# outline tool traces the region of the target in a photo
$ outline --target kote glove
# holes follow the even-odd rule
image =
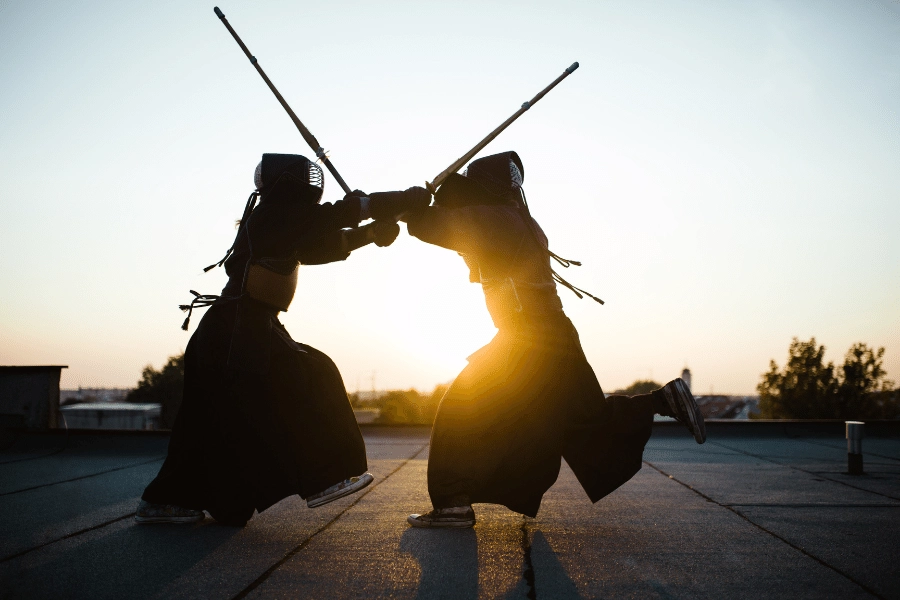
[[[377,220],[382,219],[396,220],[402,213],[419,211],[427,207],[431,202],[431,194],[422,187],[413,187],[403,191],[382,192],[370,194],[369,211],[372,217]]]
[[[383,247],[390,246],[395,240],[399,234],[400,228],[396,222],[389,220],[385,221],[376,221],[371,224],[372,230],[373,240],[376,246]]]

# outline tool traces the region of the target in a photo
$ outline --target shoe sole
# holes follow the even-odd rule
[[[412,527],[421,528],[464,528],[473,527],[475,524],[475,520],[459,521],[441,521],[437,522],[421,521],[412,516],[408,516],[407,521]]]
[[[311,501],[307,501],[308,508],[315,508],[331,502],[364,489],[374,481],[374,477],[369,473],[365,473],[359,481],[343,489],[326,496]]]
[[[676,379],[675,386],[679,403],[684,409],[690,423],[689,428],[695,439],[698,444],[702,444],[706,441],[705,422],[701,412],[700,412],[692,395],[685,382],[680,379]]]
[[[192,517],[142,517],[135,514],[134,521],[140,524],[163,524],[167,523],[172,524],[186,524],[195,523],[204,520],[205,516],[203,515]]]

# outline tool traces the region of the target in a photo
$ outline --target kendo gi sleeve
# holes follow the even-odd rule
[[[332,231],[346,228],[355,227],[359,224],[361,210],[359,197],[351,197],[345,200],[340,200],[333,203],[326,203],[315,205],[311,208],[311,219],[315,221],[317,225],[325,230]]]
[[[469,207],[451,209],[437,206],[432,206],[410,215],[406,219],[408,233],[424,242],[452,250],[464,254],[473,254],[478,253],[482,245],[477,216]]]
[[[313,265],[342,261],[349,257],[350,252],[347,248],[342,233],[342,229],[356,227],[360,220],[360,198],[352,197],[348,199],[311,206],[305,211],[302,220],[295,231],[295,255],[302,264]]]
[[[319,265],[346,260],[349,256],[351,252],[347,249],[341,229],[329,232],[322,236],[316,239],[309,240],[310,243],[303,243],[297,250],[295,255],[302,265]]]

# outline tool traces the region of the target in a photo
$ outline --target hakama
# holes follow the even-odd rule
[[[470,281],[482,284],[497,334],[489,344],[469,357],[469,363],[452,384],[439,405],[432,433],[428,472],[428,489],[435,509],[476,503],[495,503],[532,517],[537,514],[543,494],[555,483],[564,457],[593,503],[628,481],[641,467],[643,448],[650,437],[655,405],[652,396],[605,396],[583,352],[577,332],[563,312],[550,271],[545,235],[527,212],[515,206],[475,205],[458,208],[432,207],[408,218],[409,233],[425,241],[459,252],[470,269]]]

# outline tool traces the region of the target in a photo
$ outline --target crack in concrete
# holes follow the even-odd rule
[[[535,572],[532,560],[530,534],[528,524],[527,517],[523,516],[522,527],[521,525],[522,537],[521,543],[523,554],[523,575],[526,585],[526,597],[530,600],[536,600]]]

